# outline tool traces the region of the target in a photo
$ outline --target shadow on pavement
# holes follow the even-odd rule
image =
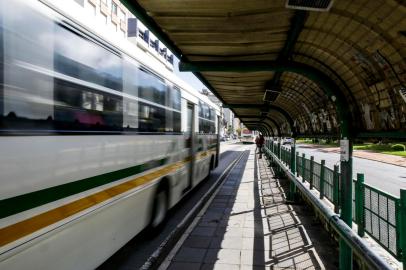
[[[230,151],[221,152],[219,165],[216,169],[212,171],[208,179],[204,180],[190,192],[173,208],[168,213],[169,218],[161,233],[152,238],[147,233],[143,231],[139,233],[101,265],[96,270],[125,269],[138,269],[146,262],[149,257],[159,246],[189,211],[207,191],[215,181],[224,171],[227,167],[242,151]]]

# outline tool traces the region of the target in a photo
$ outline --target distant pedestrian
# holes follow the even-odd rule
[[[256,137],[255,141],[257,148],[258,150],[259,148],[259,157],[261,160],[262,156],[262,148],[264,144],[264,138],[262,134],[258,134],[260,135]]]

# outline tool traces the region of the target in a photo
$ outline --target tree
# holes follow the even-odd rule
[[[230,135],[232,134],[232,126],[230,125],[228,125],[227,130],[227,134]]]

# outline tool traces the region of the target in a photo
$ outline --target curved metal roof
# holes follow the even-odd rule
[[[406,8],[404,0],[346,0],[334,1],[330,10],[326,12],[287,9],[285,0],[252,0],[248,1],[230,0],[173,0],[169,1],[155,0],[128,0],[123,2],[151,27],[155,29],[163,40],[181,59],[195,68],[190,69],[203,79],[204,83],[250,127],[255,127],[255,121],[268,121],[275,134],[279,128],[284,136],[294,131],[299,135],[333,135],[338,133],[340,122],[334,101],[317,79],[290,70],[261,68],[266,64],[291,62],[304,64],[314,68],[328,76],[343,95],[344,109],[349,112],[354,134],[367,136],[406,137],[406,62]],[[269,105],[279,108],[293,119],[293,127],[281,112],[270,109]],[[400,96],[403,88],[405,97]],[[266,89],[271,90],[264,96]],[[203,69],[199,63],[205,64]]]

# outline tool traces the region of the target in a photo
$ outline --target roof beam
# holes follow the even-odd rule
[[[275,120],[274,121],[271,117],[267,116],[265,118],[262,116],[245,115],[235,115],[239,118],[252,119],[264,119],[269,121],[274,125],[277,130],[279,136],[281,135],[281,131],[280,127]]]
[[[336,107],[340,123],[340,136],[343,138],[347,138],[352,135],[350,130],[351,128],[351,116],[348,110],[348,106],[344,95],[339,88],[331,78],[313,66],[298,62],[290,61],[211,61],[197,61],[195,62],[180,62],[179,67],[180,71],[205,71],[228,72],[243,72],[266,71],[286,71],[296,73],[304,76],[313,81],[323,89],[328,97],[333,101]]]
[[[308,13],[307,11],[301,10],[296,10],[294,16],[291,21],[291,26],[289,30],[287,38],[284,46],[281,52],[278,57],[278,60],[284,60],[289,59],[293,51],[295,45],[300,34],[304,27]]]
[[[268,123],[259,121],[244,121],[244,125],[246,122],[248,125],[252,125],[251,124],[264,127],[272,137],[275,137],[275,135],[272,128]],[[279,133],[278,136],[281,136]]]
[[[184,60],[188,60],[187,58],[177,46],[161,28],[155,21],[153,18],[148,15],[146,11],[137,1],[129,0],[120,0],[121,3],[126,6],[126,8],[140,20],[159,40],[161,42],[179,59]],[[222,103],[225,103],[222,97],[218,93],[212,85],[198,72],[192,72]]]
[[[136,18],[140,20],[159,40],[165,44],[165,46],[179,58],[182,58],[182,53],[176,45],[172,41],[168,36],[154,20],[148,15],[146,11],[137,1],[129,0],[120,0],[122,4],[124,4],[128,10],[136,16]]]
[[[334,96],[333,100],[336,106],[340,121],[340,136],[346,138],[353,134],[350,134],[351,122],[351,117],[348,111],[348,107],[344,96],[331,78],[315,68],[309,65],[302,64],[300,68],[300,63],[288,62],[288,65],[284,64],[281,65],[281,61],[265,61],[258,65],[258,62],[254,61],[255,65],[249,64],[251,65],[245,66],[247,62],[242,61],[240,62],[227,62],[227,64],[217,67],[217,71],[230,71],[236,68],[229,65],[238,64],[243,64],[243,66],[236,66],[243,72],[266,70],[277,72],[278,71],[287,71],[302,74],[320,85],[326,92],[330,98]],[[146,11],[137,1],[127,0],[120,0],[124,5],[154,33],[156,37],[168,47],[182,62],[179,63],[179,67],[180,71],[192,71],[199,79],[203,79],[203,82],[206,86],[220,101],[225,102],[216,90],[199,72],[204,71],[201,66],[199,70],[194,64],[188,68],[195,68],[195,70],[187,70],[189,69],[184,67],[188,60],[181,51],[155,21],[148,15]],[[216,71],[214,66],[212,65],[220,62],[209,62],[209,66],[211,66],[207,71]]]
[[[223,104],[223,108],[228,108],[232,109],[236,108],[247,109],[253,109],[257,108],[264,107],[264,104],[260,103],[261,104],[232,104],[226,103],[228,104]]]
[[[269,117],[266,117],[266,120],[268,120],[275,125],[275,126],[277,130],[278,136],[282,136],[282,133],[280,127],[277,123],[276,121]]]
[[[237,118],[241,118],[256,119],[260,119],[261,117],[262,116],[248,115],[235,115],[239,117]]]
[[[277,106],[270,104],[223,104],[224,109],[225,108],[232,108],[253,109],[261,109],[261,111],[275,110],[276,111],[283,115],[287,121],[293,134],[292,135],[294,138],[296,134],[296,131],[294,127],[294,122],[292,116],[283,109]],[[265,117],[258,116],[258,118],[263,118]]]
[[[284,61],[288,60],[291,56],[295,45],[300,34],[304,27],[308,12],[301,10],[296,10],[294,16],[291,21],[291,26],[288,33],[284,46],[278,56],[277,61]],[[283,72],[281,71],[277,71],[269,82],[267,83],[267,87],[276,91],[278,91],[279,82]],[[275,101],[279,94],[276,92],[271,93],[272,97],[271,101]]]
[[[184,72],[245,72],[268,71],[287,71],[288,62],[272,61],[196,61],[192,62],[182,61],[179,64],[179,71]]]

